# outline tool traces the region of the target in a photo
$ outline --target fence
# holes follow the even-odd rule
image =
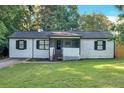
[[[116,45],[115,46],[115,57],[118,58],[124,58],[124,45],[118,45],[120,44]]]

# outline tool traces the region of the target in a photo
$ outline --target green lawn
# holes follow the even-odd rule
[[[100,60],[90,60],[72,61],[64,61],[63,63],[47,64],[20,64],[4,68],[0,69],[0,87],[32,87],[50,88],[52,87],[57,88],[66,87],[64,88],[74,87],[78,88],[79,87],[83,88],[84,87],[106,87],[124,87],[124,60],[122,59],[119,60],[115,59],[102,59]]]

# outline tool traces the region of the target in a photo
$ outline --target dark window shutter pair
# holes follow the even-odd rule
[[[25,40],[17,40],[16,43],[16,49],[21,49],[19,47],[19,43],[20,41],[24,41],[24,48],[22,49],[27,49],[27,41]]]
[[[102,41],[103,43],[103,50],[106,50],[106,41]],[[96,43],[94,45],[94,49],[97,50],[98,42],[98,41],[93,42]]]

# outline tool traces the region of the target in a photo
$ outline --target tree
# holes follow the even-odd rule
[[[14,19],[17,15],[17,14],[20,9],[19,7],[21,6],[0,6],[0,55],[6,48],[7,50],[8,44],[8,36],[13,33],[13,32],[17,30],[15,26],[17,25],[14,26],[15,22]]]
[[[115,6],[120,12],[119,16],[118,14],[119,19],[118,20],[118,24],[116,24],[114,31],[115,31],[119,34],[115,35],[115,38],[114,38],[116,42],[120,44],[124,44],[124,6],[122,5],[117,5]]]
[[[14,18],[14,22],[18,22],[14,25],[16,25],[16,29],[18,29],[22,31],[27,31],[36,30],[40,28],[41,26],[41,17],[40,10],[40,6],[33,6],[30,5],[26,6],[20,6],[20,11],[18,11],[18,12],[15,19]]]
[[[11,22],[11,27],[13,28],[12,32],[13,30],[15,31],[19,30],[20,31],[29,31],[36,30],[42,28],[43,30],[50,31],[57,31],[61,30],[63,31],[75,28],[78,28],[79,26],[78,21],[79,17],[79,13],[77,11],[77,6],[67,6],[61,5],[63,6],[58,6],[40,5],[42,6],[38,5],[36,5],[30,6],[32,5],[28,5],[24,6],[9,6],[1,7],[2,9],[0,10],[3,12],[2,10],[5,10],[5,13],[7,10],[7,13],[12,13],[9,11],[11,11],[15,14],[11,14],[13,17],[10,22],[10,20],[8,16],[8,14],[6,18],[4,18],[5,21],[8,17],[8,22],[9,26],[8,24],[9,27]],[[6,9],[3,9],[4,8]]]
[[[76,30],[79,26],[78,22],[80,17],[80,16],[77,10],[77,6],[73,5],[74,6],[68,6],[69,10],[68,8],[69,12],[68,10],[69,16],[68,20],[69,26],[68,28],[71,28],[72,30],[76,28]]]
[[[94,13],[92,14],[87,14],[81,15],[79,23],[80,24],[80,28],[84,31],[107,31],[111,28],[112,22],[108,20],[108,19],[105,15],[101,14],[98,14]]]
[[[115,6],[120,12],[119,16],[118,14],[119,20],[123,20],[124,18],[124,5],[117,5]]]
[[[48,6],[32,5],[34,6],[28,5],[24,5],[26,6],[0,6],[0,51],[3,51],[3,48],[8,47],[8,36],[14,32],[17,31],[29,31],[36,30],[40,28],[43,28],[43,30],[50,31],[60,31],[58,30],[64,31],[69,30],[71,28],[77,28],[78,26],[78,20],[79,15],[77,11],[77,6]]]
[[[66,6],[62,5],[64,6],[41,6],[41,15],[42,19],[41,24],[41,28],[45,29],[43,30],[52,31],[57,31],[61,30],[62,31],[66,31],[72,28],[76,28],[78,27],[78,23],[79,15],[77,11],[77,6]]]
[[[41,28],[43,28],[43,30],[47,31],[51,31],[59,29],[59,23],[58,20],[59,22],[58,17],[60,20],[59,15],[60,17],[60,13],[59,10],[60,12],[60,7],[56,6],[41,6],[41,18],[42,16],[41,23]]]
[[[9,31],[10,33],[16,30],[14,26],[13,27],[14,21],[14,17],[15,19],[17,12],[18,14],[19,8],[21,6],[0,6],[0,21],[4,22],[3,23]]]
[[[0,53],[1,55],[4,51],[5,52],[4,49],[6,48],[7,50],[8,45],[8,41],[6,37],[6,33],[8,33],[8,30],[2,21],[0,21]],[[6,55],[7,55],[8,54],[6,54]],[[4,53],[4,54],[5,54],[5,53]]]
[[[0,32],[2,35],[1,34],[0,38],[5,38],[0,40],[6,40],[4,41],[6,44],[6,41],[9,35],[15,31],[17,30],[14,26],[15,20],[14,22],[14,18],[15,18],[18,11],[19,11],[19,7],[21,6],[0,6],[0,26],[2,27],[0,31]],[[0,46],[4,45],[6,45],[1,42],[0,43]]]

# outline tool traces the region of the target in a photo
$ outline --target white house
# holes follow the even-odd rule
[[[54,60],[71,60],[80,59],[99,58],[114,58],[114,42],[109,40],[111,36],[112,38],[112,34],[109,32],[83,32],[79,31],[61,32],[50,32],[44,31],[40,32],[32,31],[33,32],[30,31],[26,32],[16,32],[12,34],[9,38],[9,56],[12,58],[40,58]]]

